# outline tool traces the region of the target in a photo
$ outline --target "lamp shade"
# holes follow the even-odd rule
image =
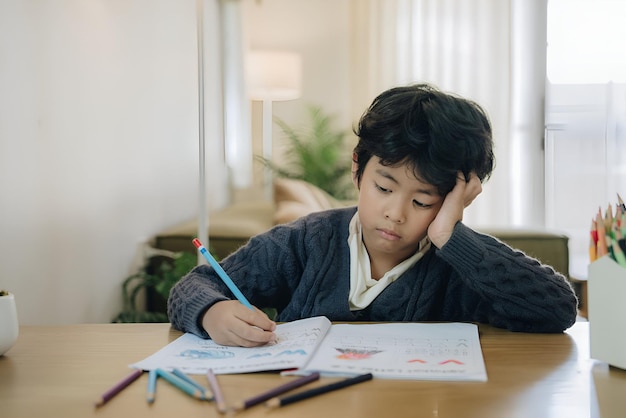
[[[249,95],[252,100],[263,100],[278,101],[293,100],[300,97],[301,87],[302,62],[301,56],[295,53],[281,51],[261,50],[249,52],[247,63],[247,77],[248,91]]]

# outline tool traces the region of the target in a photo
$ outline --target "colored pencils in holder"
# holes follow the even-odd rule
[[[228,287],[238,300],[245,306],[252,310],[254,310],[253,306],[250,303],[223,269],[219,264],[213,257],[206,249],[200,241],[199,239],[195,238],[192,242],[213,268],[222,280]]]
[[[327,385],[319,387],[292,395],[280,398],[275,397],[266,402],[266,406],[271,407],[280,407],[284,406],[319,395],[332,391],[344,388],[352,385],[371,380],[374,376],[370,373],[360,375]]]
[[[604,225],[604,221],[600,212],[596,216],[596,227],[598,239],[597,244],[597,257],[599,258],[603,256],[608,254],[608,248],[606,242],[606,230]]]
[[[262,393],[246,400],[242,401],[235,406],[235,410],[243,410],[251,407],[278,396],[289,391],[297,388],[317,380],[321,377],[317,371],[308,375],[296,379]]]
[[[598,236],[597,232],[596,223],[594,219],[592,219],[591,224],[590,232],[589,251],[589,256],[590,262],[592,262],[596,260],[598,256],[597,251]]]
[[[103,394],[100,399],[96,403],[96,407],[102,406],[124,389],[141,376],[144,370],[136,369],[131,373],[124,378]]]
[[[619,203],[615,205],[615,215],[613,215],[612,206],[608,206],[603,217],[601,207],[592,222],[590,230],[589,251],[589,255],[590,263],[606,255],[607,255],[621,266],[626,267],[626,241],[623,236],[626,231],[626,206],[618,193],[618,199]]]

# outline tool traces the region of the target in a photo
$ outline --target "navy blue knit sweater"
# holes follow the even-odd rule
[[[356,210],[352,207],[311,214],[286,225],[280,225],[251,239],[247,244],[220,262],[223,268],[254,306],[277,308],[276,320],[282,322],[322,315],[333,321],[456,321],[486,323],[513,331],[550,333],[563,331],[575,323],[577,312],[577,298],[565,277],[534,259],[490,236],[479,233],[458,222],[448,242],[440,250],[433,246],[415,265],[391,284],[364,310],[351,312],[348,304],[350,255],[348,243],[348,225]],[[208,338],[200,324],[204,312],[216,302],[235,298],[209,265],[203,265],[196,268],[178,282],[171,292],[168,302],[168,314],[173,327]]]

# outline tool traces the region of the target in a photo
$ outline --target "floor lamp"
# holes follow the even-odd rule
[[[204,106],[204,47],[203,40],[204,36],[203,27],[204,15],[203,0],[197,0],[197,35],[198,77],[198,110],[199,132],[199,173],[198,232],[198,239],[209,249],[208,234],[208,222],[207,215],[208,209],[206,193],[206,180],[205,141]],[[203,257],[198,251],[198,264],[204,263]]]
[[[263,158],[270,161],[273,155],[272,120],[273,113],[272,108],[272,102],[292,100],[300,98],[302,66],[301,58],[298,54],[290,52],[269,50],[257,50],[249,52],[247,64],[247,73],[248,89],[251,100],[263,101],[263,147]],[[272,174],[271,169],[266,166],[264,170],[264,189],[266,198],[271,201],[273,197]]]

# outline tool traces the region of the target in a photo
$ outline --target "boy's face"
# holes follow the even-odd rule
[[[414,254],[420,241],[427,235],[428,227],[439,211],[443,202],[443,197],[438,194],[436,187],[416,179],[411,168],[406,163],[393,167],[381,165],[379,157],[374,156],[367,162],[359,185],[354,181],[359,190],[358,208],[360,221],[362,225],[363,239],[372,264],[389,269]],[[354,173],[357,162],[355,162],[353,168]]]

